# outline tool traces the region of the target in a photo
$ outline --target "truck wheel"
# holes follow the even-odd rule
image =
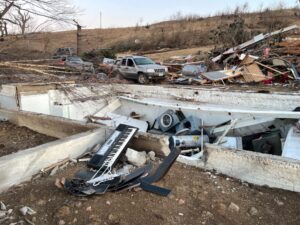
[[[149,80],[147,76],[143,73],[139,73],[138,76],[138,83],[141,84],[148,84],[149,82]]]

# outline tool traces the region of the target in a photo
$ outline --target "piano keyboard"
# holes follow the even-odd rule
[[[93,167],[91,168],[105,170],[108,168],[110,168],[114,165],[121,154],[126,148],[128,144],[138,130],[138,128],[133,127],[122,124],[120,124],[116,129],[114,132],[105,143],[97,152],[88,163],[88,166]]]

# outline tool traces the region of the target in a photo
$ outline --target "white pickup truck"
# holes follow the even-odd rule
[[[118,68],[120,72],[125,78],[130,79],[136,80],[141,84],[145,84],[149,83],[150,80],[160,80],[165,79],[166,73],[168,72],[168,68],[157,64],[149,58],[140,56],[128,56],[123,58],[118,66]]]

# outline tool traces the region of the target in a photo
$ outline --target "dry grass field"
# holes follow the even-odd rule
[[[119,28],[109,29],[83,29],[81,33],[79,44],[81,53],[100,48],[116,48],[118,52],[124,52],[129,49],[141,47],[141,50],[151,50],[162,48],[177,48],[182,49],[189,48],[193,48],[201,46],[214,45],[213,40],[211,40],[211,31],[230,23],[234,20],[234,15],[221,15],[208,18],[188,18],[175,21],[171,21],[163,22],[144,27]],[[42,53],[46,56],[50,56],[59,47],[77,47],[77,37],[75,29],[74,31],[43,33],[38,33],[28,34],[24,37],[18,36],[11,36],[6,38],[0,42],[0,53],[5,55],[14,53],[21,58],[23,54],[30,58],[34,58],[34,54],[28,56],[28,52],[37,52]],[[300,15],[299,10],[293,9],[283,10],[249,14],[245,13],[240,16],[244,19],[246,28],[250,34],[254,35],[262,32],[266,32],[273,28],[282,27],[294,24],[300,25]],[[139,46],[136,46],[136,40],[139,40]]]

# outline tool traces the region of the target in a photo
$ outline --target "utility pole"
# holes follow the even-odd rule
[[[100,10],[100,29],[102,29],[102,12]]]
[[[77,27],[76,40],[77,38],[76,42],[77,48],[77,55],[80,55],[81,53],[81,34],[82,26],[74,19],[73,21],[75,26]]]

